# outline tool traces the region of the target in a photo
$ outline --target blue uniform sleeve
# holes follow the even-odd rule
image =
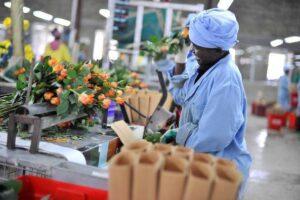
[[[201,118],[198,123],[199,124],[188,123],[179,128],[178,133],[176,141],[181,144],[194,149],[201,152],[210,152],[212,153],[220,151],[224,149],[231,143],[239,129],[245,120],[243,115],[242,100],[242,92],[238,86],[229,83],[227,84],[223,84],[222,86],[212,90],[209,96]]]
[[[186,91],[187,91],[185,87],[183,87],[185,83],[188,78],[188,75],[185,73],[178,75],[174,75],[173,77],[173,71],[169,71],[167,74],[168,78],[170,82],[169,88],[168,88],[176,104],[181,105],[183,105],[184,100],[186,95]]]

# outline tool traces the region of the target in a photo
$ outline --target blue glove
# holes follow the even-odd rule
[[[167,59],[162,60],[156,61],[154,63],[155,68],[159,71],[163,72],[167,72],[171,70],[175,67],[175,62],[171,60]]]

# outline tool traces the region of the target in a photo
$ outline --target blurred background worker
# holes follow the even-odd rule
[[[279,80],[278,91],[278,102],[280,106],[283,110],[288,111],[290,108],[290,103],[289,86],[289,73],[291,69],[291,66],[288,62],[284,67],[284,75],[281,76]]]
[[[71,57],[67,46],[61,41],[61,33],[56,28],[50,33],[53,35],[54,39],[55,40],[48,44],[47,44],[44,55],[44,57],[47,56],[51,56],[51,57],[56,59],[59,62],[69,62],[71,61]]]

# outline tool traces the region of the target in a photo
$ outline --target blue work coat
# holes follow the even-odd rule
[[[288,85],[289,83],[288,76],[286,75],[282,75],[279,80],[278,95],[278,102],[282,109],[287,110],[290,108],[290,101]]]

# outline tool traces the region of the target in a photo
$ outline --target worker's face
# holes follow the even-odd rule
[[[216,49],[211,49],[198,46],[194,44],[192,44],[192,51],[194,54],[199,65],[208,65],[215,62],[219,58],[222,53],[222,50]]]

